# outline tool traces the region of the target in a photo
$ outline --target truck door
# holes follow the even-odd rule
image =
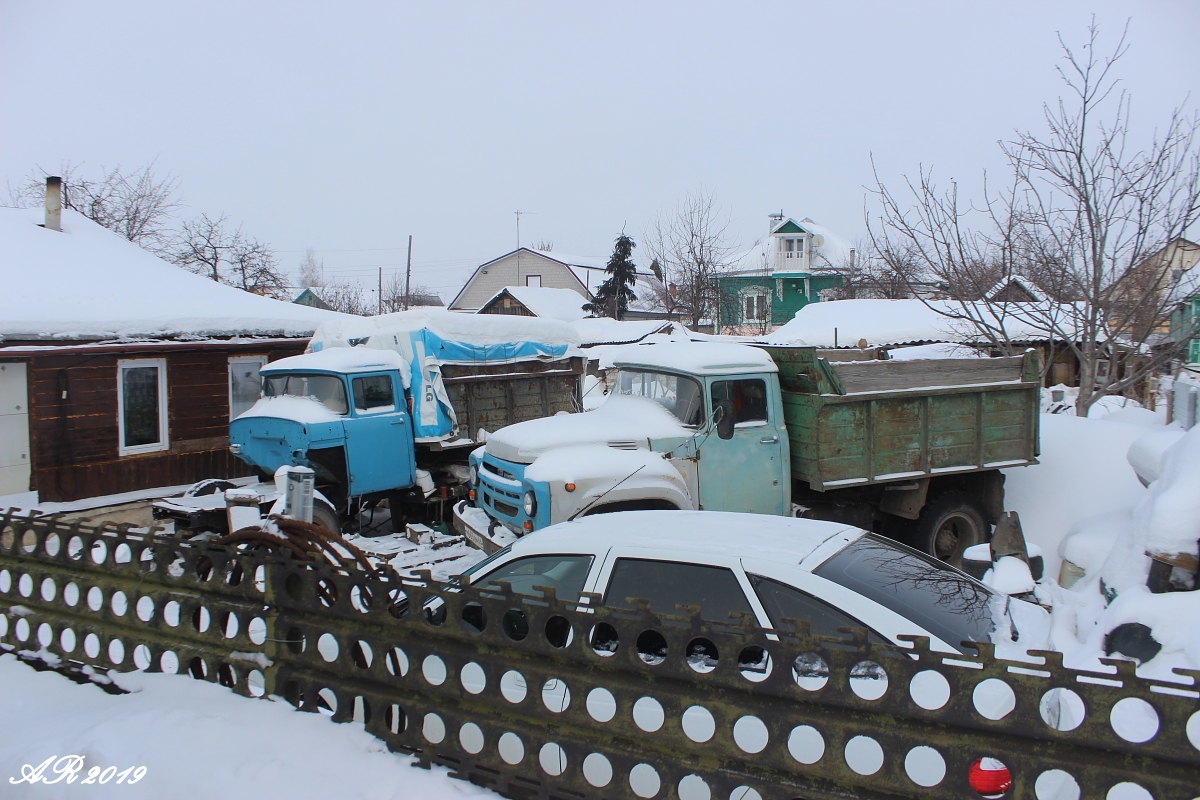
[[[737,378],[711,382],[712,409],[722,406],[734,417],[734,431],[731,439],[722,440],[714,433],[706,438],[701,447],[699,466],[700,503],[704,510],[738,511],[781,515],[787,513],[790,494],[782,461],[781,420],[775,419],[768,393],[768,382],[762,377]]]
[[[353,416],[344,420],[349,478],[349,495],[354,496],[412,486],[415,480],[415,461],[412,422],[394,373],[385,372],[352,378]]]

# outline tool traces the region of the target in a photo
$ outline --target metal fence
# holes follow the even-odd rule
[[[1105,798],[1116,784],[1135,783],[1158,800],[1190,800],[1200,795],[1200,672],[1186,672],[1190,685],[1137,678],[1131,662],[1112,661],[1112,674],[1066,669],[1056,653],[1041,653],[1042,665],[999,660],[983,645],[977,656],[947,656],[914,638],[911,651],[872,644],[860,630],[839,641],[810,635],[803,621],[790,631],[759,630],[748,617],[729,625],[601,608],[594,596],[585,604],[492,591],[446,588],[429,579],[404,581],[390,571],[354,572],[120,528],[16,516],[0,513],[0,646],[51,653],[105,669],[179,672],[219,683],[247,696],[278,695],[301,709],[329,714],[335,722],[360,721],[393,750],[451,767],[457,775],[515,798],[677,798],[681,799],[980,798],[968,780],[981,758],[997,759],[1012,772],[1011,798]]]

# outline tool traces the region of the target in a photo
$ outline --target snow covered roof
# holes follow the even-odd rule
[[[614,356],[614,363],[619,367],[627,366],[660,368],[698,375],[777,372],[778,368],[766,351],[752,346],[711,342],[666,342],[660,343],[628,346]]]
[[[261,374],[267,374],[279,371],[315,370],[344,373],[376,371],[395,369],[405,370],[409,366],[400,354],[394,351],[360,347],[334,347],[319,351],[280,359],[262,367]]]
[[[1047,296],[1031,281],[1023,276],[1014,274],[1006,277],[996,283],[986,294],[987,299],[994,299],[1010,286],[1017,286],[1027,294],[1032,301],[1045,301]]]
[[[771,225],[771,235],[734,259],[733,268],[727,275],[758,274],[768,270],[782,272],[786,270],[777,269],[776,248],[781,238],[787,238],[787,233],[799,230],[809,233],[814,237],[810,242],[810,267],[815,271],[839,268],[849,260],[849,254],[853,246],[831,230],[808,217],[798,221],[791,218],[783,218]],[[817,238],[821,236],[819,246]]]
[[[1173,287],[1169,296],[1169,301],[1173,303],[1181,303],[1196,294],[1200,294],[1200,264],[1197,264],[1182,274],[1177,284]]]
[[[3,277],[3,290],[0,294],[0,340],[92,340],[122,338],[147,338],[261,336],[305,337],[322,322],[343,317],[337,313],[259,296],[198,276],[167,262],[68,208],[62,211],[62,232],[41,227],[44,210],[0,208],[0,273]]]
[[[480,307],[485,309],[498,297],[506,292],[518,301],[537,317],[561,320],[567,322],[573,322],[584,318],[587,314],[581,307],[588,301],[576,291],[571,289],[523,286],[506,286]]]

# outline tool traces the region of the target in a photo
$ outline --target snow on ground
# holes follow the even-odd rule
[[[12,655],[0,655],[0,784],[4,798],[88,798],[226,800],[233,798],[336,798],[348,800],[442,800],[464,798],[498,798],[495,793],[449,777],[445,768],[415,769],[412,758],[388,752],[385,744],[356,723],[334,724],[323,715],[297,711],[281,700],[243,698],[218,685],[171,674],[109,673],[115,682],[131,694],[112,695],[93,684],[79,686],[56,672],[38,672]],[[50,757],[83,756],[82,780],[91,767],[116,767],[118,774],[130,767],[147,767],[144,777],[135,784],[98,784],[11,785],[10,778],[20,779],[23,765],[36,766]]]

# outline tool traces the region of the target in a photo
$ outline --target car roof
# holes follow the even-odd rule
[[[843,532],[860,530],[841,523],[758,514],[708,511],[633,511],[594,515],[555,525],[525,536],[512,546],[512,555],[534,555],[542,553],[600,553],[614,546],[675,550],[692,555],[710,555],[728,558],[747,558],[796,565],[825,542]]]

